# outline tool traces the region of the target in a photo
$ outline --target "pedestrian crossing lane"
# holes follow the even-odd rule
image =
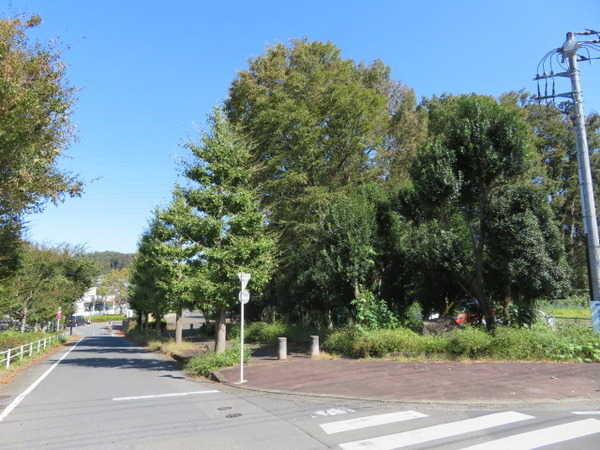
[[[395,449],[415,445],[423,445],[444,439],[492,429],[513,424],[535,420],[534,416],[512,411],[501,412],[489,414],[469,419],[419,428],[403,432],[391,434],[365,439],[341,443],[339,447],[346,450],[370,448],[371,449]],[[502,438],[467,447],[471,450],[503,450],[508,448],[512,450],[531,449],[567,441],[600,433],[600,420],[591,418],[539,429]],[[374,415],[326,423],[319,425],[328,434],[342,434],[347,431],[352,431],[424,418],[429,416],[416,411],[401,411],[391,413]]]

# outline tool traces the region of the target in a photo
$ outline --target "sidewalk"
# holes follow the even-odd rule
[[[240,366],[220,370],[214,374],[220,382],[251,389],[298,394],[389,401],[400,401],[425,403],[488,404],[516,403],[531,404],[549,403],[560,404],[584,403],[595,409],[600,409],[600,364],[469,362],[403,362],[376,360],[337,359],[331,360],[312,359],[304,354],[292,354],[284,361],[270,355],[254,357],[251,363],[244,366],[244,384],[236,384],[240,379]]]

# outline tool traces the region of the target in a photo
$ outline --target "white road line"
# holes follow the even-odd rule
[[[319,426],[328,434],[330,434],[359,429],[398,422],[429,416],[415,411],[403,411],[401,412],[397,412],[363,417],[328,423],[322,424]]]
[[[600,415],[600,410],[595,410],[591,411],[572,411],[573,414],[578,415]]]
[[[533,449],[574,439],[590,435],[600,433],[600,422],[596,419],[586,419],[579,421],[555,426],[524,433],[469,447],[462,450],[504,450],[508,448],[512,450],[526,450]]]
[[[17,396],[13,402],[8,406],[5,409],[0,415],[0,422],[12,412],[20,402],[40,384],[58,365],[84,338],[82,337],[74,344],[72,348],[67,351],[64,355],[49,368],[31,385],[22,393]]]
[[[138,396],[124,397],[114,398],[111,400],[116,401],[140,400],[149,399],[165,398],[170,397],[177,397],[193,395],[205,394],[212,393],[218,393],[221,391],[215,390],[208,390],[204,391],[200,391],[181,393],[174,393],[164,394],[150,395]]]
[[[508,411],[500,413],[491,414],[471,419],[423,428],[400,433],[346,443],[339,445],[343,449],[363,449],[366,447],[370,449],[393,449],[427,442],[472,432],[500,426],[531,419],[535,417],[520,413]]]

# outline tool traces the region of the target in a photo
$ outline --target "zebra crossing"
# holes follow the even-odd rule
[[[319,424],[319,429],[330,438],[335,437],[334,445],[344,450],[363,449],[396,449],[412,446],[412,448],[450,448],[476,450],[517,450],[534,449],[544,446],[569,442],[577,448],[587,448],[578,446],[577,439],[591,437],[592,445],[587,441],[588,448],[600,448],[600,419],[592,417],[600,415],[600,411],[574,411],[563,415],[559,421],[568,421],[555,425],[548,425],[546,420],[532,415],[514,411],[484,412],[477,416],[459,420],[436,423],[439,419],[428,414],[412,410],[407,410],[332,420],[340,411],[333,409],[334,413],[330,415],[321,411],[311,417],[327,421]],[[341,411],[347,417],[360,414],[353,410]],[[357,439],[357,435],[363,433],[367,436]],[[397,432],[388,433],[393,428],[398,428]],[[386,432],[379,433],[384,426]]]

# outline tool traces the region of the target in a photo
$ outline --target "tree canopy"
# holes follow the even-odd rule
[[[537,299],[569,293],[575,259],[567,252],[579,249],[580,213],[572,210],[577,194],[567,107],[534,109],[525,93],[509,93],[498,99],[477,94],[433,97],[417,104],[413,91],[390,78],[390,69],[380,61],[367,64],[345,59],[333,43],[300,39],[268,46],[263,54],[249,60],[248,68],[237,73],[222,107],[210,116],[209,129],[199,141],[186,144],[193,156],[184,169],[190,185],[175,188],[175,202],[160,216],[182,240],[181,250],[195,245],[194,255],[184,263],[191,268],[189,288],[195,305],[218,316],[219,336],[224,336],[225,313],[236,311],[239,271],[252,273],[251,289],[259,294],[260,302],[253,300],[252,317],[279,317],[304,324],[353,325],[362,327],[393,326],[408,322],[413,311],[441,312],[455,301],[466,298],[481,302],[488,326],[494,328],[494,311],[513,305],[529,309]],[[154,245],[147,234],[141,240],[136,271],[144,271],[142,263]],[[146,278],[134,279],[142,292]],[[150,300],[161,289],[151,289],[146,294]],[[598,122],[592,114],[588,122],[597,129]]]
[[[66,195],[75,196],[81,194],[82,184],[73,175],[58,168],[58,160],[75,137],[71,117],[76,91],[66,80],[66,67],[60,58],[60,52],[53,44],[31,43],[27,34],[30,29],[39,25],[42,21],[39,16],[21,17],[0,18],[0,224],[3,228],[0,238],[0,258],[15,266],[9,261],[16,256],[11,250],[18,245],[24,212],[39,211],[47,201],[59,202]]]

